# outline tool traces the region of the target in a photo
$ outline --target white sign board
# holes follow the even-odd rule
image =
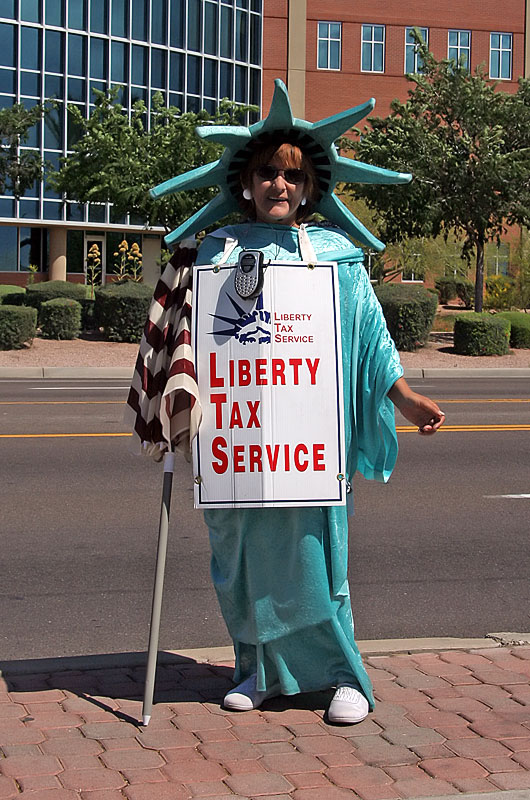
[[[337,268],[335,263],[274,262],[266,267],[263,291],[257,299],[241,299],[234,290],[234,266],[194,266],[192,329],[196,373],[203,416],[194,444],[195,508],[291,506],[323,506],[344,504],[346,495],[340,320]]]

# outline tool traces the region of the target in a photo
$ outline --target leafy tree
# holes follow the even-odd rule
[[[394,100],[389,117],[369,119],[370,126],[352,146],[358,159],[377,165],[413,173],[414,177],[412,184],[389,188],[376,185],[356,186],[355,190],[377,214],[383,239],[396,243],[407,237],[437,237],[440,233],[447,237],[452,232],[462,241],[462,254],[468,261],[474,251],[476,258],[475,308],[482,311],[484,280],[484,251],[486,242],[500,237],[509,224],[526,224],[530,217],[530,82],[521,79],[518,91],[514,96],[501,91],[487,81],[483,66],[473,73],[449,60],[437,61],[418,38],[418,48],[423,62],[422,73],[408,76],[414,84],[405,103]]]
[[[519,308],[525,309],[530,309],[530,242],[528,232],[522,230],[513,261],[516,270],[515,274],[516,292],[516,303]]]
[[[210,116],[206,111],[181,113],[176,107],[165,108],[161,93],[153,97],[150,125],[148,130],[146,106],[142,101],[135,102],[129,119],[125,110],[116,100],[117,89],[106,94],[97,90],[96,105],[89,119],[85,119],[76,106],[70,106],[68,111],[78,132],[78,138],[69,156],[62,160],[62,168],[48,179],[55,190],[78,202],[111,202],[117,215],[129,212],[140,216],[151,225],[161,225],[168,231],[193,214],[215,195],[216,190],[211,188],[179,193],[155,200],[150,197],[149,189],[174,176],[216,159],[223,148],[218,145],[199,139],[194,130],[197,125],[211,123],[236,124],[241,116],[254,109],[222,100],[216,115]]]
[[[37,105],[30,109],[26,109],[22,104],[14,104],[13,106],[0,110],[0,194],[11,193],[18,200],[37,181],[41,180],[43,165],[38,150],[20,149],[21,145],[27,142],[30,129],[42,119],[45,110],[42,105]]]

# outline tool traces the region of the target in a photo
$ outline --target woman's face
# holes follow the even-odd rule
[[[257,222],[276,223],[292,226],[296,224],[296,214],[301,201],[305,193],[305,182],[297,183],[291,183],[285,178],[284,170],[289,169],[278,155],[274,155],[266,165],[281,170],[274,179],[268,180],[259,176],[258,172],[254,171],[250,188],[255,205],[256,217]]]

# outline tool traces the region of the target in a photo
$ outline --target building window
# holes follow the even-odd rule
[[[15,35],[16,31],[15,26],[10,24],[0,23],[0,65],[12,67],[16,67],[15,56]]]
[[[470,66],[470,58],[471,32],[467,30],[448,30],[448,58],[454,61],[456,65],[464,69],[469,70]]]
[[[502,242],[498,245],[495,243],[490,243],[486,248],[486,272],[487,276],[496,276],[501,275],[508,276],[509,272],[509,267],[510,247],[508,243]]]
[[[18,263],[17,240],[18,232],[16,226],[0,226],[0,272],[9,271],[17,271]]]
[[[424,271],[420,270],[421,271],[416,271],[415,267],[405,267],[402,272],[402,283],[412,282],[417,283],[424,281]]]
[[[490,78],[506,80],[510,80],[512,76],[512,34],[508,33],[490,33]]]
[[[318,69],[340,70],[341,66],[341,38],[342,32],[341,27],[341,23],[335,22],[318,22],[317,65]]]
[[[30,265],[36,266],[40,272],[47,268],[46,261],[47,233],[43,228],[34,227],[0,226],[0,272],[7,272],[27,271]]]
[[[423,72],[423,61],[418,51],[418,45],[414,37],[414,31],[418,32],[421,38],[423,44],[428,45],[428,29],[423,27],[406,27],[405,32],[405,74],[415,74]]]
[[[362,25],[361,58],[361,70],[364,72],[384,72],[384,52],[385,26],[381,25]]]

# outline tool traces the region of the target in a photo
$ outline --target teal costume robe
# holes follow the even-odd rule
[[[373,691],[356,645],[347,574],[348,542],[348,511],[346,506],[321,507],[205,510],[212,552],[211,571],[220,606],[233,642],[236,656],[236,684],[257,671],[257,690],[273,689],[285,695],[324,689],[345,681],[359,687],[373,708]],[[363,254],[340,229],[307,225],[305,229],[320,261],[338,261],[342,343],[347,480],[358,470],[368,479],[388,481],[398,455],[393,406],[386,393],[404,372],[363,264]],[[197,264],[217,263],[222,258],[226,236],[238,242],[228,261],[235,262],[241,249],[259,249],[271,260],[302,260],[297,229],[281,225],[246,223],[223,229],[205,238],[197,257]]]

